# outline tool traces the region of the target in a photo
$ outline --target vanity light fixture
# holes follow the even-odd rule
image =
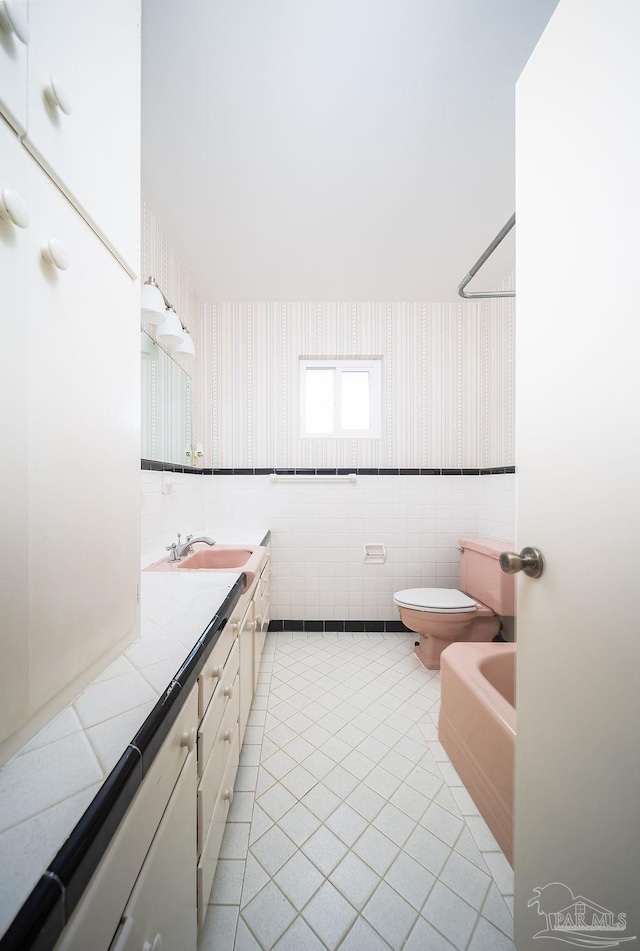
[[[141,318],[143,323],[157,325],[156,336],[157,340],[173,349],[175,353],[190,357],[195,355],[195,349],[193,341],[187,329],[171,304],[167,299],[154,278],[150,275],[141,288]]]
[[[141,313],[143,322],[149,324],[159,324],[164,323],[166,306],[164,296],[153,277],[149,277],[143,285],[141,289]]]
[[[183,355],[184,356],[195,357],[195,347],[192,338],[187,329],[183,325],[183,338],[180,344],[174,348],[174,353]]]
[[[182,324],[175,310],[172,306],[167,306],[165,313],[165,319],[158,327],[156,334],[157,339],[171,346],[179,344],[183,341],[184,336]]]

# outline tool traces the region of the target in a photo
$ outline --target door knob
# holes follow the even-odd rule
[[[513,574],[522,571],[528,576],[534,578],[539,578],[542,574],[544,570],[544,559],[542,554],[539,549],[532,547],[524,547],[520,554],[512,552],[502,552],[500,556],[500,566],[503,572],[509,574]]]

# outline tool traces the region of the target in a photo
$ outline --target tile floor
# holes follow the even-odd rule
[[[411,634],[305,634],[269,633],[242,751],[234,796],[207,915],[197,951],[384,951],[391,949],[413,951],[515,951],[512,941],[513,874],[511,869],[437,740],[440,673],[427,671],[414,656]]]

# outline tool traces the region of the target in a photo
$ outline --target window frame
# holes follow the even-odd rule
[[[305,439],[382,439],[382,357],[366,357],[308,358],[299,359],[300,438]],[[314,369],[334,369],[334,392],[333,411],[334,431],[323,433],[306,433],[306,372]],[[365,430],[345,430],[340,426],[342,397],[341,374],[347,372],[364,372],[369,374],[370,427]]]

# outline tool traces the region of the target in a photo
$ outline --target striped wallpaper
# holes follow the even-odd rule
[[[299,467],[416,468],[480,468],[514,465],[514,299],[450,303],[393,303],[313,302],[203,303],[191,283],[189,276],[144,198],[142,202],[142,278],[153,275],[190,330],[196,349],[196,360],[181,365],[193,376],[193,442],[204,442],[205,454],[199,465],[217,468]],[[299,431],[298,359],[299,357],[382,356],[383,364],[382,438],[377,440],[300,439]],[[512,278],[507,278],[500,287],[512,288]]]
[[[205,305],[205,324],[213,354],[209,430],[212,439],[211,466],[223,468],[279,467],[472,468],[514,464],[514,308],[512,299],[446,304],[420,303],[222,303]],[[298,358],[349,356],[382,356],[383,364],[382,439],[300,439],[299,431]]]

